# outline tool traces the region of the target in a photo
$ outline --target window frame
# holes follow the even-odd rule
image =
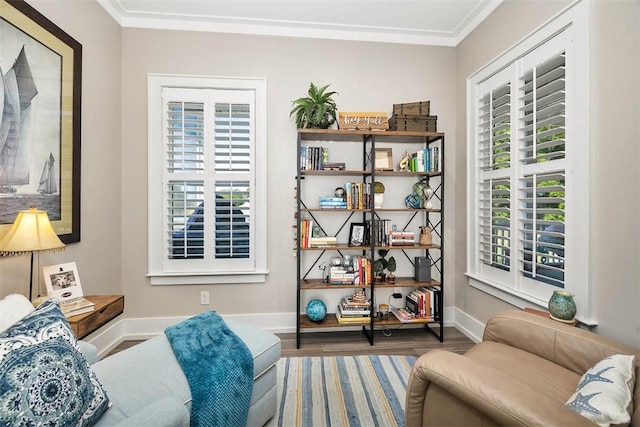
[[[268,272],[267,263],[267,206],[266,202],[267,182],[266,82],[266,78],[215,77],[160,74],[149,73],[148,78],[148,265],[148,274],[152,285],[210,284],[225,283],[265,283]],[[254,142],[251,156],[253,163],[253,181],[254,194],[251,194],[251,254],[249,263],[235,263],[246,266],[232,270],[214,266],[197,271],[181,268],[172,268],[165,262],[166,248],[164,221],[166,204],[166,198],[163,177],[165,166],[164,152],[166,145],[164,138],[165,112],[163,101],[163,90],[166,88],[241,91],[252,91],[254,95]],[[211,179],[209,173],[204,174],[202,179]]]
[[[477,118],[480,85],[500,73],[510,75],[511,91],[511,167],[520,162],[519,137],[519,80],[532,65],[523,66],[523,59],[528,60],[542,49],[550,51],[557,49],[558,39],[566,56],[566,138],[564,166],[566,195],[565,224],[565,246],[568,256],[564,272],[565,290],[573,294],[578,308],[578,319],[585,324],[596,324],[593,318],[593,291],[589,252],[590,232],[589,225],[590,187],[590,164],[589,113],[588,106],[589,74],[588,8],[585,1],[579,1],[570,6],[496,58],[468,77],[466,85],[467,106],[467,186],[469,193],[467,209],[467,274],[470,285],[518,307],[525,307],[534,304],[545,308],[554,289],[561,289],[520,275],[519,257],[516,251],[520,251],[518,229],[520,218],[518,214],[519,188],[524,172],[533,168],[517,166],[518,172],[511,175],[517,181],[511,181],[511,269],[493,274],[486,273],[479,255],[478,223],[480,172],[477,151],[477,137],[479,126]]]

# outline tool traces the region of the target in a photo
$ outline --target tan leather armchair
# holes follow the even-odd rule
[[[482,342],[477,344],[463,355],[441,350],[433,350],[418,358],[411,372],[407,388],[405,411],[406,426],[485,426],[489,425],[522,426],[573,426],[596,425],[564,405],[575,390],[582,375],[591,367],[604,358],[617,353],[636,355],[636,384],[634,392],[634,411],[631,426],[640,426],[640,355],[638,351],[593,333],[536,315],[515,310],[498,313],[487,322]]]

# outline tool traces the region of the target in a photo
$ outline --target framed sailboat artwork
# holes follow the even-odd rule
[[[56,232],[64,243],[80,242],[80,134],[82,45],[23,0],[0,0],[0,231],[0,236],[11,226],[19,211],[34,207],[46,211]]]

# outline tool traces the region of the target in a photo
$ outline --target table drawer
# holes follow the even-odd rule
[[[92,312],[70,318],[69,321],[75,334],[78,339],[82,339],[122,313],[124,309],[124,296],[120,296],[116,299],[109,302],[105,305],[97,304],[95,310]]]

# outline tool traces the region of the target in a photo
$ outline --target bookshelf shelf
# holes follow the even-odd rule
[[[424,329],[443,341],[444,286],[443,234],[444,214],[444,132],[372,131],[320,129],[299,129],[297,138],[296,211],[297,315],[296,326],[297,349],[301,344],[301,330],[317,330],[331,328],[360,327],[370,344],[374,345],[374,331],[376,327],[412,324],[424,325]],[[408,323],[402,322],[392,313],[384,320],[375,317],[377,303],[387,302],[385,296],[402,288],[407,295],[422,287],[438,287],[439,296],[433,308],[437,321],[426,318],[417,318]],[[329,311],[321,322],[312,322],[305,313],[305,301],[323,295],[330,299],[344,291],[343,297],[347,297],[358,289],[364,289],[369,306],[364,311],[374,315],[373,320],[350,323],[338,322],[335,310],[344,312],[345,307],[337,308],[338,304],[326,304]],[[423,198],[419,208],[408,208],[402,203],[392,203],[382,208],[376,208],[373,202],[373,182],[382,177],[397,188],[412,188],[416,182],[425,183],[432,190],[437,201],[433,207],[426,208]],[[433,158],[439,161],[436,170],[422,172],[391,170],[376,170],[371,158],[377,147],[389,148],[398,153],[416,153],[420,156],[440,150]],[[371,265],[382,256],[380,251],[387,251],[402,259],[404,268],[413,270],[416,257],[427,258],[433,277],[431,281],[419,281],[402,270],[393,283],[374,281]],[[409,235],[404,241],[412,242],[411,231],[428,224],[433,230],[434,244],[389,245],[391,234],[375,233],[374,222],[390,224],[391,218],[400,225],[396,230]],[[335,281],[365,281],[357,284],[333,284],[323,281],[329,261],[336,258],[345,260],[350,257],[368,260],[369,266],[348,269],[359,274],[341,274],[331,269]],[[344,189],[351,199],[361,203],[345,203],[317,190],[323,185],[329,186],[331,193],[337,184],[344,183]],[[324,164],[332,170],[322,170],[322,156],[327,145],[342,156],[340,163]],[[351,245],[353,228],[360,225],[365,228],[365,237],[360,245]],[[327,236],[339,243],[312,247],[314,236]],[[304,203],[319,197],[326,207]],[[384,296],[376,300],[376,289]],[[349,185],[355,188],[355,193],[349,190]],[[321,230],[320,234],[313,234],[317,229]],[[418,242],[417,232],[413,241]]]

